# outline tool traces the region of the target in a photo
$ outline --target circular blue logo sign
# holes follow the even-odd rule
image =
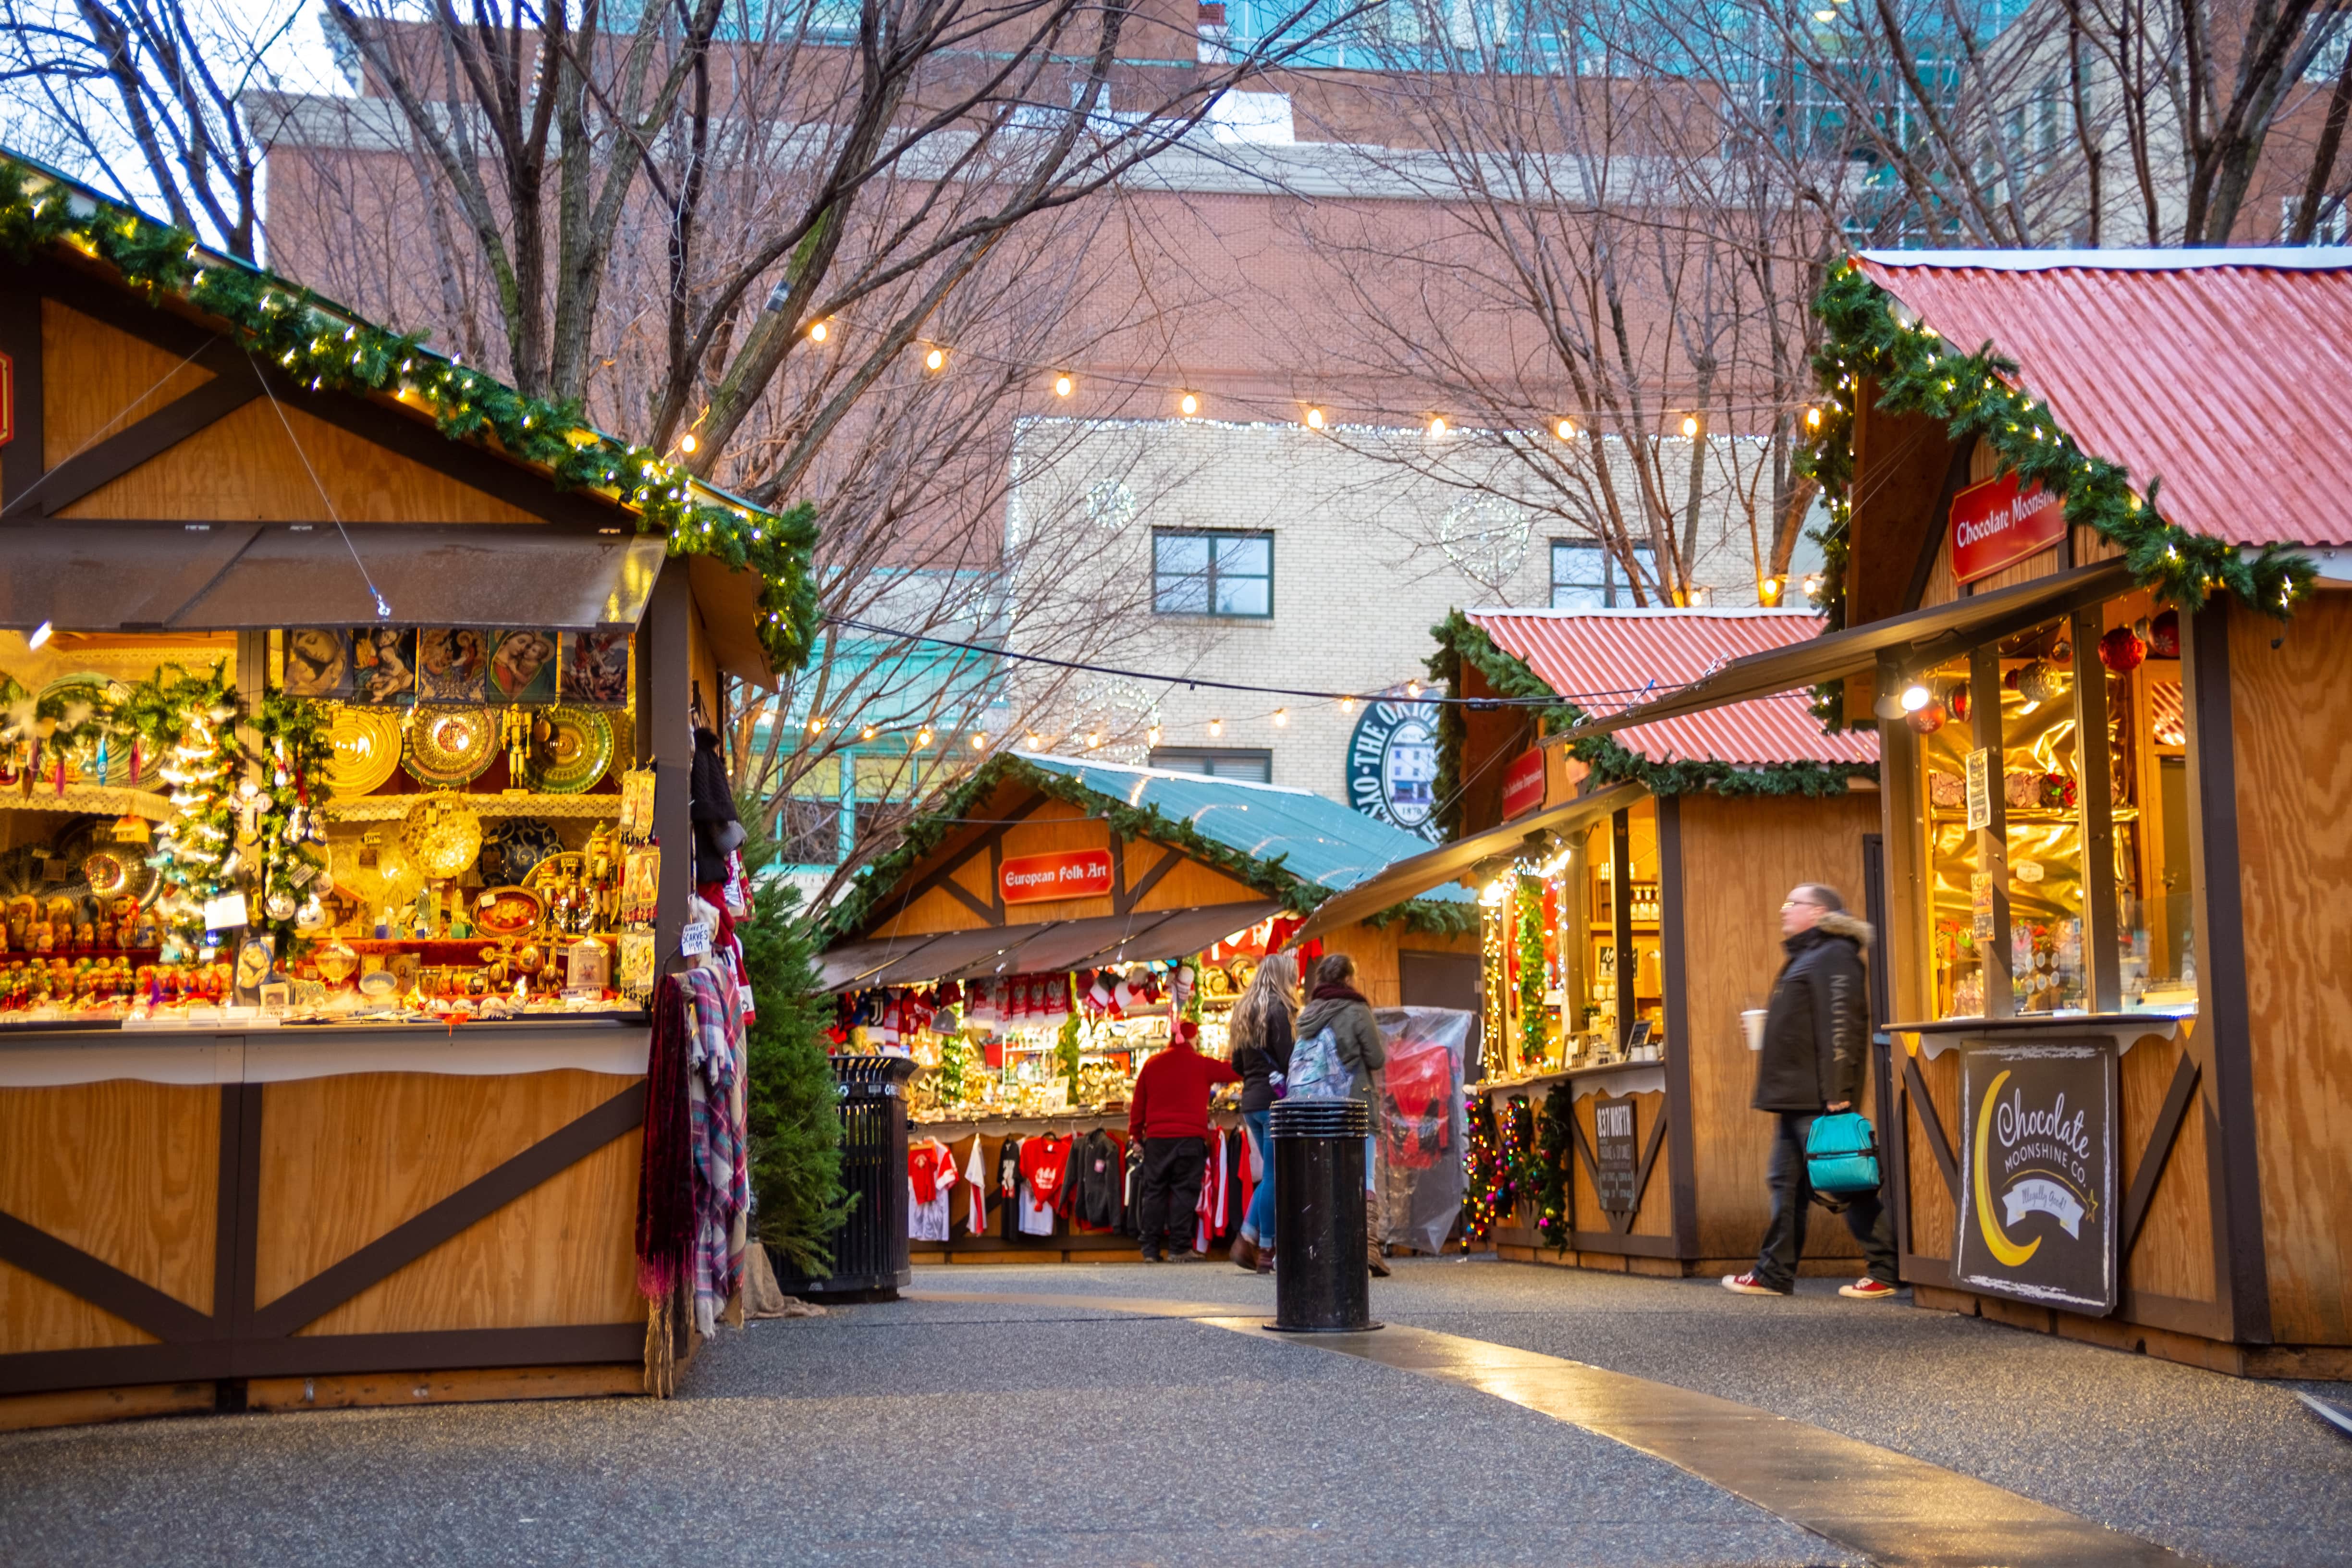
[[[1435,710],[1424,704],[1402,701],[1377,701],[1368,705],[1354,727],[1347,756],[1348,799],[1354,810],[1436,843],[1442,836],[1433,817],[1437,758]]]

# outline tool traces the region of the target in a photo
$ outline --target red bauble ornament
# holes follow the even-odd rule
[[[2105,632],[2098,645],[2099,658],[2108,669],[2117,674],[2126,674],[2139,666],[2147,657],[2147,647],[2128,626],[2119,626]]]
[[[2154,657],[2177,659],[2179,656],[2179,621],[2178,610],[2167,609],[2151,620],[2148,636],[2149,650]]]
[[[1949,716],[1955,721],[1965,721],[1969,719],[1970,710],[1970,689],[1968,683],[1962,682],[1953,688],[1948,700]]]
[[[1907,723],[1917,732],[1924,735],[1940,729],[1947,720],[1947,710],[1941,701],[1931,699],[1927,704],[1906,715]]]

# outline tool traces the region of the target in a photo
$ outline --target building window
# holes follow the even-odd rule
[[[1260,749],[1225,748],[1160,747],[1150,752],[1150,764],[1154,768],[1213,777],[1271,784],[1271,751]]]
[[[776,824],[782,860],[787,864],[809,866],[832,866],[840,861],[841,809],[837,801],[793,797],[782,802]]]
[[[1272,534],[1265,532],[1155,531],[1153,534],[1154,608],[1159,614],[1266,618],[1272,617]]]
[[[1591,608],[1632,607],[1636,602],[1615,555],[1597,542],[1555,540],[1551,543],[1551,608]],[[1654,549],[1649,544],[1635,544],[1633,551],[1645,584],[1654,584]]]

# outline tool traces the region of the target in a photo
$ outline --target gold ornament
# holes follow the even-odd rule
[[[483,843],[479,817],[453,794],[430,796],[411,808],[404,817],[400,843],[425,877],[439,880],[456,878],[475,862]]]
[[[376,869],[380,881],[383,903],[385,908],[412,902],[424,884],[424,872],[403,847],[388,844],[380,850]]]

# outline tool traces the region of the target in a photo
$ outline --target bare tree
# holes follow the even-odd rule
[[[1753,580],[1778,587],[1813,495],[1792,468],[1811,324],[1802,306],[1834,236],[1769,173],[1723,156],[1706,97],[1681,81],[1635,71],[1635,61],[1608,43],[1613,14],[1576,0],[1535,0],[1507,13],[1430,7],[1402,35],[1391,16],[1389,66],[1377,85],[1403,145],[1368,155],[1383,180],[1423,196],[1434,229],[1412,232],[1382,212],[1325,206],[1307,220],[1359,303],[1353,369],[1427,388],[1433,406],[1389,412],[1423,420],[1433,437],[1415,443],[1365,440],[1365,449],[1503,504],[1531,507],[1606,550],[1638,603],[1694,601],[1701,560],[1717,542],[1703,523],[1745,512]]]

